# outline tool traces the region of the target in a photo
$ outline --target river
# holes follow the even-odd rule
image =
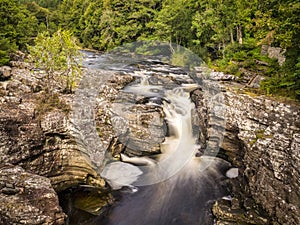
[[[137,156],[129,156],[124,153],[120,155],[121,160],[107,163],[101,171],[101,175],[109,184],[116,199],[115,203],[101,216],[91,217],[85,222],[79,224],[94,225],[181,225],[187,224],[192,225],[214,225],[214,220],[211,210],[214,201],[223,197],[228,198],[229,192],[227,172],[231,167],[230,163],[216,156],[219,149],[200,151],[204,144],[199,142],[199,129],[195,124],[197,113],[195,106],[190,97],[192,92],[196,89],[204,90],[203,83],[193,75],[185,68],[173,66],[160,60],[162,56],[150,57],[133,57],[126,54],[112,54],[102,55],[85,51],[84,66],[96,70],[116,71],[125,74],[131,74],[135,79],[119,92],[119,96],[123,101],[116,103],[115,115],[126,118],[126,106],[134,104],[141,104],[134,101],[124,100],[123,95],[129,95],[144,99],[143,103],[160,109],[163,113],[166,127],[165,138],[160,144],[160,153],[155,155]],[[70,223],[76,223],[76,217],[69,219]],[[130,141],[125,144],[130,146]]]

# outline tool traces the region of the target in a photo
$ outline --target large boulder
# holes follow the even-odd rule
[[[11,76],[11,71],[12,71],[11,67],[7,66],[3,66],[1,67],[0,68],[0,81],[2,80],[6,80],[10,78]]]
[[[11,225],[20,224],[42,225],[60,225],[64,224],[66,216],[62,211],[56,193],[52,187],[49,179],[27,172],[19,166],[14,166],[10,164],[0,164],[0,171],[0,224]]]

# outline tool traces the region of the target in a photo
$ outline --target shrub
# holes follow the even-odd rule
[[[59,94],[56,93],[54,94],[47,93],[40,96],[36,99],[36,105],[35,112],[37,117],[39,118],[44,115],[48,112],[58,109],[66,113],[67,114],[70,110],[70,106],[64,101],[60,99]]]

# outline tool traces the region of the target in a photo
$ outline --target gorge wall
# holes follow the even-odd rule
[[[280,102],[264,96],[256,96],[249,94],[237,93],[232,87],[224,85],[228,91],[224,92],[225,102],[227,106],[226,113],[226,131],[222,147],[231,162],[239,168],[240,176],[236,182],[240,184],[246,181],[247,185],[244,191],[249,193],[257,204],[261,205],[263,209],[267,211],[271,219],[268,223],[273,224],[293,224],[295,225],[300,223],[300,200],[299,189],[300,183],[299,179],[300,161],[300,109],[298,105]],[[247,202],[244,201],[243,206],[247,208]]]
[[[256,202],[261,204],[273,218],[277,218],[280,224],[300,224],[300,196],[299,192],[300,182],[299,178],[300,172],[300,110],[299,106],[279,102],[263,97],[252,97],[243,94],[237,95],[228,91],[225,95],[228,103],[227,114],[228,123],[229,127],[236,127],[238,130],[237,136],[243,143],[245,147],[243,162],[245,169],[243,173],[246,177],[249,183],[250,191]]]

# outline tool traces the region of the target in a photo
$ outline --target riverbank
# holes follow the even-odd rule
[[[65,216],[60,206],[54,190],[60,194],[82,185],[91,188],[95,187],[99,192],[102,199],[101,204],[93,205],[94,211],[97,215],[102,212],[100,208],[111,205],[113,201],[112,197],[102,193],[107,193],[107,185],[84,155],[84,146],[79,146],[74,137],[74,133],[78,132],[69,121],[69,114],[58,107],[38,117],[36,109],[39,97],[44,95],[42,89],[43,85],[39,72],[30,71],[25,67],[13,67],[4,79],[0,80],[1,156],[1,197],[8,202],[2,206],[13,205],[23,202],[27,203],[22,208],[30,210],[33,214],[21,214],[17,207],[9,207],[0,215],[5,224],[21,223],[19,218],[29,221],[39,216],[43,218],[40,224],[63,224]],[[232,91],[232,83],[223,80],[224,84],[223,92],[226,106],[226,124],[223,144],[221,149],[229,161],[239,169],[239,178],[232,180],[232,186],[233,194],[232,199],[226,202],[218,202],[215,208],[215,214],[219,219],[219,224],[235,223],[243,218],[247,218],[240,223],[249,224],[275,224],[297,224],[299,220],[299,197],[296,191],[300,186],[296,178],[299,176],[299,155],[297,151],[299,147],[299,106],[295,104],[283,103],[261,96],[255,96],[239,91]],[[104,85],[99,97],[101,104],[97,105],[96,121],[99,133],[103,141],[117,154],[123,150],[122,145],[114,138],[112,125],[108,108],[111,101],[115,99],[119,92],[125,85],[134,80],[131,76],[114,72]],[[15,181],[9,182],[5,173],[8,162],[14,169],[14,173],[29,179],[43,179],[46,192],[33,192],[39,194],[51,193],[52,198],[36,197],[29,195],[30,190],[34,191],[36,187],[24,185]],[[196,104],[204,136],[204,141],[209,137],[210,118],[208,106],[200,90],[193,92],[192,97]],[[58,94],[59,101],[69,104],[74,96]],[[239,209],[238,217],[228,216],[235,209]],[[49,212],[42,207],[52,204],[56,205]],[[33,199],[38,199],[38,205],[31,206]],[[261,215],[261,209],[265,210],[269,215]],[[219,206],[223,203],[227,206],[226,210]],[[143,120],[146,124],[152,121]]]

